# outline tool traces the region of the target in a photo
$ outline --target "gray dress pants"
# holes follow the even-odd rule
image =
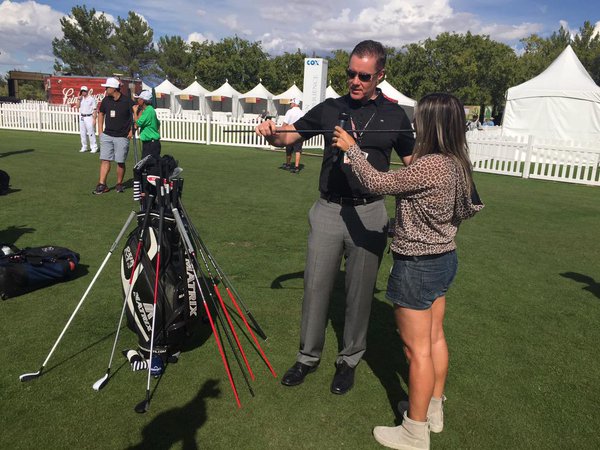
[[[343,255],[345,259],[345,280],[346,302],[342,349],[339,353],[336,362],[340,363],[344,360],[350,367],[355,367],[359,362],[366,349],[366,338],[373,294],[380,262],[387,243],[387,231],[388,217],[383,200],[364,205],[354,206],[343,206],[320,198],[312,207],[309,213],[310,230],[308,240],[308,248],[304,279],[304,293],[302,313],[300,348],[296,361],[313,366],[319,363],[324,345],[330,297]]]

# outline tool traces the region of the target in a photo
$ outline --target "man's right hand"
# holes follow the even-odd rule
[[[255,129],[257,135],[265,137],[266,140],[271,143],[274,136],[276,132],[276,123],[271,120],[265,120],[258,125]]]

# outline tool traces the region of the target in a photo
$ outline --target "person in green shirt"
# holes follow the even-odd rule
[[[133,106],[133,113],[135,122],[140,131],[139,139],[142,143],[142,158],[151,155],[157,158],[160,157],[161,150],[160,135],[160,123],[155,110],[152,106],[152,95],[150,91],[145,90],[134,96],[137,100],[137,104]]]

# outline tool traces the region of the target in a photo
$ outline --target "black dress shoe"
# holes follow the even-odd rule
[[[336,365],[336,372],[333,379],[331,386],[331,393],[341,395],[349,391],[353,387],[354,381],[355,368],[350,366],[344,361]]]
[[[284,375],[282,379],[281,378],[281,383],[286,386],[295,386],[301,384],[308,373],[314,372],[319,365],[311,366],[298,362],[296,362]]]

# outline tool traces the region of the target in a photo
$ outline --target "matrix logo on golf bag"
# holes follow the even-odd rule
[[[164,217],[157,299],[153,353],[172,354],[180,350],[187,333],[190,321],[196,318],[198,314],[195,283],[188,283],[188,273],[191,263],[185,254],[175,222],[172,217]],[[140,229],[145,214],[138,215],[140,225],[130,234],[122,254],[121,267],[121,274],[124,297],[126,296],[131,284],[131,295],[127,301],[126,310],[128,327],[137,334],[139,347],[145,355],[149,355],[153,320],[154,288],[156,280],[156,269],[158,230],[158,214],[151,212],[146,238],[135,272],[132,274]]]

